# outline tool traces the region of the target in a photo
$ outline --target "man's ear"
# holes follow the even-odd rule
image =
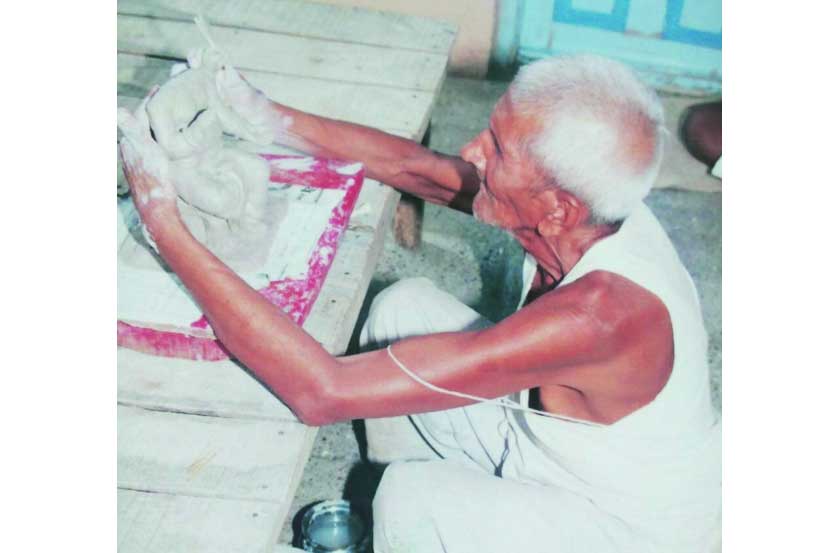
[[[585,208],[581,201],[571,194],[565,191],[561,191],[558,196],[560,204],[564,210],[565,214],[564,219],[564,225],[570,228],[578,226],[582,221],[585,212]]]
[[[562,190],[551,191],[554,199],[547,199],[548,205],[548,213],[537,226],[538,232],[543,236],[552,236],[560,234],[564,230],[569,230],[580,225],[586,217],[587,213],[585,205],[573,195],[566,191]]]
[[[537,225],[537,232],[542,236],[546,238],[550,238],[561,234],[564,229],[563,221],[565,220],[563,208],[557,207],[551,212],[547,213]]]
[[[563,225],[566,219],[566,212],[563,207],[556,191],[552,189],[546,189],[537,196],[545,215],[537,224],[536,230],[543,237],[550,237],[555,236],[561,233],[563,229]]]

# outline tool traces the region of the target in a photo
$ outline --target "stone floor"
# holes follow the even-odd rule
[[[413,252],[399,247],[390,235],[370,287],[363,310],[382,288],[402,278],[425,275],[491,319],[500,319],[513,298],[505,297],[502,284],[509,268],[521,262],[522,252],[518,245],[501,230],[481,224],[465,214],[427,204],[425,209],[422,246]],[[712,372],[713,401],[720,410],[721,354],[721,206],[720,181],[707,177],[705,168],[687,155],[674,137],[668,144],[664,166],[655,188],[646,201],[664,226],[697,285],[710,341],[709,359]],[[359,503],[368,503],[380,477],[377,470],[362,461],[364,450],[361,422],[357,421],[321,427],[281,537],[281,543],[291,542],[304,508],[319,500],[344,497]],[[430,146],[441,152],[457,154],[461,146],[485,128],[492,107],[507,88],[507,82],[447,78],[432,118]],[[700,100],[678,96],[665,96],[667,129],[676,136],[679,117],[685,107]]]

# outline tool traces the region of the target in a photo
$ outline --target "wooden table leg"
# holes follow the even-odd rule
[[[421,243],[424,206],[424,200],[406,193],[401,196],[396,212],[394,222],[394,230],[396,242],[403,247],[409,249],[415,249],[419,247]],[[429,146],[431,131],[431,124],[429,124],[425,132],[421,143],[425,146]]]
[[[400,245],[408,249],[415,249],[419,247],[421,243],[422,225],[424,206],[424,200],[408,194],[403,194],[397,207],[394,223],[394,229],[396,242]]]

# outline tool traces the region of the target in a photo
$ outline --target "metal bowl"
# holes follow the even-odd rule
[[[301,526],[302,536],[302,546],[304,550],[315,553],[365,553],[369,551],[370,528],[365,518],[345,500],[329,500],[317,504],[308,510],[303,517]]]

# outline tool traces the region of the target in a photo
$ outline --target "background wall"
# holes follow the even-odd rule
[[[314,0],[321,3],[365,8],[433,18],[454,23],[458,28],[458,34],[450,58],[449,73],[459,76],[474,77],[485,77],[487,70],[495,27],[497,0]]]
[[[318,2],[435,18],[455,24],[459,30],[450,59],[450,75],[478,78],[486,76],[490,63],[509,70],[518,62],[523,63],[552,55],[580,52],[591,52],[620,60],[634,67],[652,86],[669,91],[707,95],[719,93],[721,84],[721,47],[722,41],[721,0],[313,0]]]
[[[501,0],[493,58],[500,63],[525,62],[552,55],[582,52],[590,52],[617,59],[635,67],[650,84],[661,89],[706,94],[719,92],[721,84],[721,47],[722,41],[721,0]]]

